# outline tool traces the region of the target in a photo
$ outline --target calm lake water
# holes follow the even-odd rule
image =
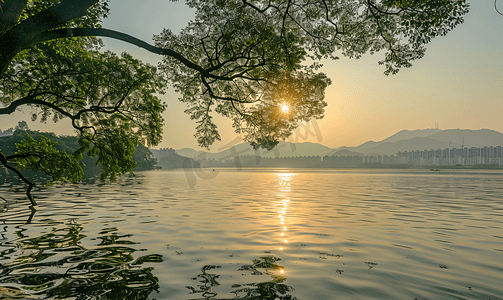
[[[348,170],[326,170],[218,169],[213,172],[156,171],[138,172],[134,178],[124,178],[113,184],[69,184],[44,188],[35,192],[38,205],[36,213],[31,216],[26,197],[12,192],[18,187],[0,187],[0,234],[0,297],[30,299],[408,299],[503,299],[503,172],[494,171]]]

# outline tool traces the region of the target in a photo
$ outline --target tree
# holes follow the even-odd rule
[[[80,152],[86,151],[98,157],[103,166],[103,178],[116,176],[132,169],[131,156],[134,145],[141,142],[154,145],[160,141],[163,105],[154,94],[163,91],[167,82],[181,93],[181,101],[187,104],[187,113],[197,121],[196,138],[201,146],[208,147],[220,137],[212,118],[214,112],[232,119],[235,130],[256,148],[272,149],[282,139],[287,138],[300,122],[323,117],[325,102],[324,91],[331,82],[325,74],[316,72],[320,66],[318,60],[324,58],[336,59],[339,54],[356,58],[367,52],[387,51],[381,63],[385,66],[385,74],[395,74],[401,67],[410,67],[412,61],[424,56],[426,44],[434,37],[445,34],[463,21],[463,15],[469,11],[465,0],[220,0],[186,0],[186,4],[196,10],[196,16],[178,36],[167,29],[155,37],[155,47],[126,34],[102,28],[98,22],[108,14],[107,1],[100,0],[2,0],[0,15],[0,100],[3,104],[0,114],[9,114],[25,104],[35,109],[34,119],[41,115],[41,120],[70,118],[80,137]],[[155,68],[144,64],[126,54],[119,57],[111,52],[99,53],[100,41],[97,37],[110,37],[134,44],[163,57],[158,74]],[[285,105],[291,108],[287,114],[280,109]],[[10,156],[5,160],[15,162],[19,157]]]
[[[13,134],[14,130],[18,129],[25,130],[29,130],[29,128],[26,121],[19,121],[15,128],[9,128],[3,131],[0,128],[0,136],[8,136]]]
[[[146,147],[140,144],[136,147],[136,151],[132,154],[133,159],[137,162],[137,168],[139,169],[146,170],[150,170],[154,168],[154,167],[157,163],[157,161],[153,156],[152,152]]]
[[[26,121],[19,121],[17,127],[16,125],[15,129],[26,130],[24,131],[28,130],[29,130],[29,129],[28,125]]]
[[[0,137],[0,148],[6,156],[14,155],[17,152],[24,151],[34,154],[36,149],[31,149],[25,150],[22,145],[26,143],[30,144],[32,139],[38,141],[37,146],[41,146],[42,144],[53,145],[56,150],[55,152],[57,156],[53,159],[48,155],[42,159],[39,157],[31,156],[34,166],[32,170],[43,168],[49,169],[56,168],[65,169],[64,164],[58,161],[63,153],[72,154],[79,148],[78,139],[76,136],[59,136],[50,132],[45,132],[16,129],[12,135]],[[90,157],[84,153],[81,153],[82,158],[77,158],[80,168],[76,168],[71,175],[76,177],[76,180],[80,180],[80,178],[84,178],[88,179],[95,176],[101,172],[101,167],[96,165],[97,157]],[[136,164],[135,170],[151,170],[157,162],[148,148],[139,144],[132,156]],[[47,172],[52,175],[51,181],[63,180],[62,176],[66,174],[59,173],[59,178],[57,171]],[[26,177],[31,179],[33,172],[29,172]],[[46,177],[45,174],[35,174],[39,177]],[[18,161],[19,166],[22,161]],[[83,171],[83,177],[80,176]],[[16,179],[14,176],[10,179]]]
[[[23,130],[17,127],[24,125],[23,121],[19,123],[12,135],[0,137],[0,150],[9,158],[15,158],[16,166],[33,171],[20,173],[17,169],[10,165],[5,160],[5,166],[19,176],[19,178],[28,184],[28,197],[33,201],[30,194],[31,189],[33,188],[35,179],[47,180],[47,184],[59,181],[78,181],[84,178],[88,179],[94,177],[102,171],[102,167],[97,165],[97,158],[91,157],[85,153],[78,152],[79,147],[78,138],[74,136],[57,136],[56,134],[36,131]],[[157,162],[152,156],[151,151],[146,147],[140,144],[135,147],[132,159],[136,169],[143,170],[153,169],[153,167]],[[5,176],[0,177],[0,185],[5,181],[12,182],[17,177]],[[36,172],[41,172],[46,174],[40,174]]]

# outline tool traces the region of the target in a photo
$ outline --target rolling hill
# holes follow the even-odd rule
[[[402,130],[391,136],[380,141],[368,141],[356,147],[350,147],[330,148],[320,144],[307,142],[303,143],[298,143],[280,142],[276,148],[271,151],[267,151],[262,149],[256,151],[247,143],[242,143],[230,148],[217,153],[213,153],[186,148],[175,151],[180,155],[187,157],[199,159],[216,159],[223,160],[231,158],[237,155],[259,155],[263,157],[290,157],[335,155],[340,156],[344,155],[348,156],[359,155],[395,155],[400,151],[439,149],[469,147],[503,146],[503,134],[497,131],[485,129],[477,130],[473,130],[451,129],[447,130],[433,129],[424,129],[420,130]]]
[[[334,150],[318,143],[309,143],[311,142],[300,143],[280,142],[271,152],[264,149],[255,150],[247,143],[242,143],[230,148],[217,153],[213,153],[202,151],[197,151],[189,148],[185,148],[175,151],[180,155],[192,158],[196,157],[199,159],[215,159],[224,160],[239,155],[258,155],[262,157],[287,157],[294,156],[292,157],[307,156],[323,156]]]

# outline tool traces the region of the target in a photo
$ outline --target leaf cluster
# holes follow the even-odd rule
[[[69,167],[60,165],[55,167],[60,171],[61,176],[52,176],[56,173],[50,168],[44,168],[32,169],[34,171],[44,172],[52,179],[50,183],[57,181],[79,181],[82,177],[77,175],[83,172],[84,178],[88,178],[93,177],[103,170],[102,166],[98,160],[99,156],[97,153],[94,157],[90,157],[88,152],[82,150],[77,136],[58,136],[53,133],[33,131],[21,129],[17,127],[12,135],[0,137],[0,150],[7,158],[11,162],[24,169],[30,169],[32,164],[26,164],[23,159],[29,158],[31,161],[35,161],[43,155],[54,156],[56,152],[60,152],[60,155],[71,162],[65,164],[73,166]],[[129,162],[130,167],[134,167],[142,169],[151,169],[157,162],[148,148],[140,144],[135,146],[132,155],[133,162]],[[31,155],[26,150],[37,149],[37,156]],[[80,165],[81,171],[76,170],[74,166],[74,160]],[[23,145],[24,152],[19,152],[18,145]],[[30,179],[34,176],[26,174]],[[27,148],[26,145],[36,145],[32,146]],[[59,162],[53,160],[54,164]],[[22,121],[19,125],[23,125]],[[73,176],[69,176],[70,172]]]
[[[78,162],[77,157],[64,151],[56,150],[57,143],[52,141],[42,135],[39,141],[36,140],[27,133],[25,139],[16,144],[17,149],[15,162],[20,167],[43,172],[52,178],[52,182],[57,181],[78,181],[82,179],[83,172]]]
[[[50,120],[57,122],[63,118],[69,118],[79,135],[80,153],[87,153],[92,156],[98,156],[98,161],[103,167],[103,178],[114,178],[118,175],[131,171],[136,165],[131,156],[138,144],[156,145],[161,139],[163,120],[161,115],[166,107],[155,94],[159,90],[162,83],[155,67],[141,62],[124,53],[120,56],[110,52],[101,52],[89,49],[81,39],[72,45],[73,52],[71,56],[56,52],[51,46],[41,44],[24,51],[14,60],[13,64],[0,79],[0,103],[4,104],[5,108],[0,108],[0,112],[11,111],[22,105],[30,106],[32,120],[40,119],[41,123]]]

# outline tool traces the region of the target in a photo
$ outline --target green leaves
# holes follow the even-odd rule
[[[73,155],[69,154],[64,151],[60,151],[56,149],[57,143],[43,136],[40,137],[40,141],[37,141],[28,134],[26,134],[26,138],[15,145],[17,148],[16,155],[17,157],[15,161],[20,167],[43,172],[52,178],[52,182],[59,181],[77,181],[82,180],[83,172],[77,160]]]
[[[155,145],[161,140],[164,120],[161,115],[166,107],[155,94],[160,88],[162,82],[154,66],[145,64],[125,53],[120,56],[110,52],[97,52],[82,40],[65,40],[43,44],[20,53],[0,81],[0,101],[6,108],[0,108],[0,114],[20,105],[30,105],[32,112],[32,118],[45,122],[51,119],[56,122],[63,118],[69,118],[81,138],[82,145],[79,154],[86,152],[90,155],[98,157],[98,163],[103,165],[102,179],[113,179],[117,176],[132,171],[136,165],[131,156],[138,144]],[[71,48],[71,54],[56,51],[62,43]]]
[[[134,136],[130,134],[126,128],[121,128],[117,130],[107,130],[94,137],[85,135],[78,140],[81,147],[86,147],[88,155],[98,157],[96,164],[101,164],[102,168],[101,179],[104,180],[108,178],[112,181],[115,181],[117,175],[121,175],[125,173],[130,172],[137,166],[137,163],[133,160],[132,155],[135,151],[135,147],[137,144],[137,140]]]
[[[221,140],[220,136],[217,130],[217,126],[212,122],[212,117],[207,113],[201,120],[197,121],[196,133],[194,136],[196,137],[197,141],[200,146],[205,147],[209,149],[209,146],[213,144],[217,140]]]

